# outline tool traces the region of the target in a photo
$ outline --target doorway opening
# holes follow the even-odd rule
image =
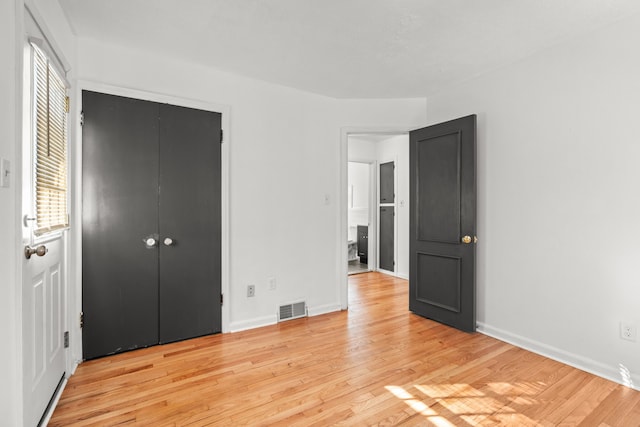
[[[348,275],[371,271],[371,264],[374,263],[375,256],[370,258],[370,254],[374,256],[370,243],[369,233],[370,225],[374,222],[370,219],[372,215],[371,202],[373,197],[372,193],[375,189],[374,183],[375,171],[373,162],[348,161],[348,188],[347,192],[348,226]]]
[[[346,224],[347,232],[347,275],[369,271],[378,271],[398,277],[408,279],[409,266],[408,262],[409,196],[409,142],[408,133],[403,131],[394,132],[373,132],[351,133],[346,134],[347,188]]]

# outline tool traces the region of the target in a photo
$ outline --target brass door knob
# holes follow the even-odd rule
[[[471,236],[467,235],[466,235],[461,238],[461,242],[465,244],[469,244],[473,241],[472,240]]]
[[[32,255],[36,255],[40,257],[44,256],[48,251],[48,250],[45,245],[41,245],[36,248],[31,248],[33,247],[27,246],[25,247],[24,252],[26,259],[30,259]]]

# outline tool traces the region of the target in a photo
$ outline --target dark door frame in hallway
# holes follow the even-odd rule
[[[81,99],[82,90],[86,90],[168,104],[222,113],[222,127],[224,134],[221,150],[221,203],[222,207],[221,218],[222,233],[221,238],[221,265],[222,293],[225,297],[222,309],[222,332],[228,332],[230,328],[229,299],[230,239],[229,230],[229,147],[231,139],[229,134],[230,122],[230,105],[212,103],[109,85],[90,81],[77,81],[74,97],[77,101]],[[75,144],[70,149],[71,199],[72,211],[76,213],[74,220],[77,224],[82,223],[81,213],[82,209],[82,185],[80,177],[82,176],[82,129],[80,125],[82,106],[80,101],[74,104],[70,120],[72,132],[75,136]],[[71,229],[70,244],[69,290],[73,294],[69,308],[73,318],[77,318],[75,312],[79,316],[81,312],[82,272],[82,231],[79,226]],[[76,361],[82,360],[82,334],[79,322],[70,326],[71,358]]]

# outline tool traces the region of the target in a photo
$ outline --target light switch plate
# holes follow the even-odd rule
[[[10,161],[7,159],[1,158],[0,161],[0,187],[10,187],[10,180],[11,176],[10,165]]]

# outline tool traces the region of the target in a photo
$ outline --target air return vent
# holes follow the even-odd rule
[[[281,305],[279,308],[279,321],[288,320],[307,316],[306,302],[303,301],[290,304]]]

